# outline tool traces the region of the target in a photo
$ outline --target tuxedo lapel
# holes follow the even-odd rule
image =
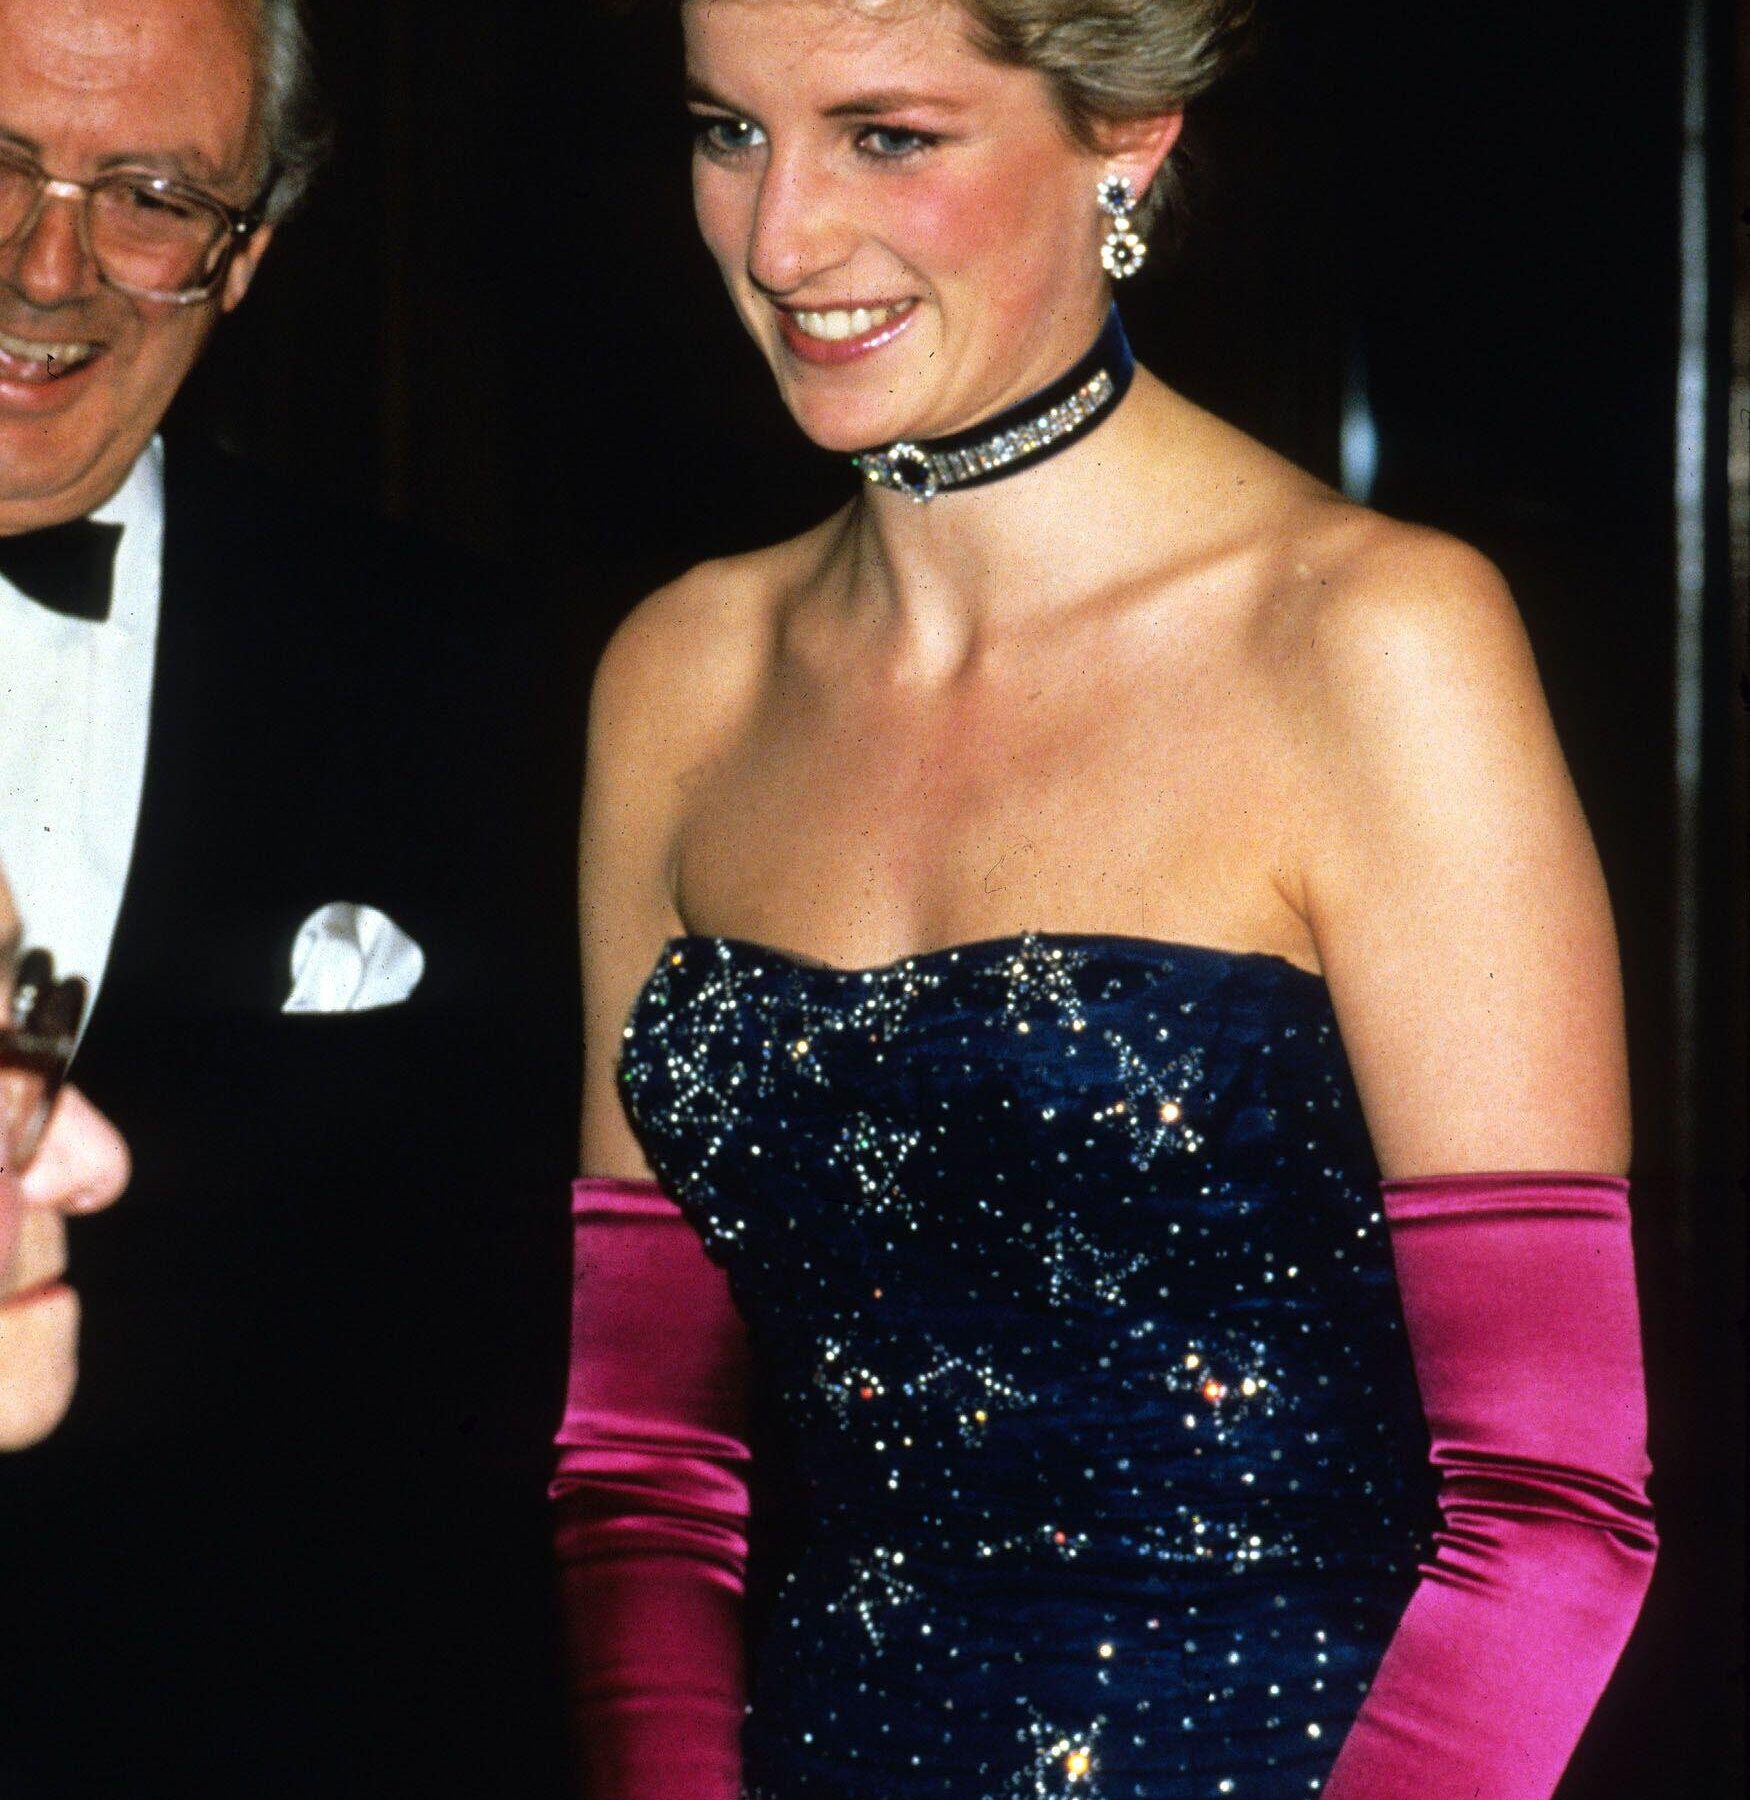
[[[372,622],[352,601],[372,598],[371,552],[339,528],[318,544],[280,509],[269,483],[195,447],[172,444],[166,459],[162,602],[144,788],[134,851],[110,965],[88,1034],[88,1059],[107,1064],[106,1044],[131,1054],[166,1015],[189,1009],[262,1022],[277,1019],[291,984],[290,953],[300,925],[317,907],[339,899],[378,906],[416,935],[426,888],[413,861],[421,835],[397,805],[383,747],[397,743],[401,684],[380,682],[349,694],[349,673],[385,666],[380,649],[364,642]]]
[[[246,796],[262,790],[261,737],[238,729],[238,719],[275,707],[277,695],[261,684],[262,658],[234,654],[235,621],[226,617],[226,601],[248,586],[261,595],[262,571],[244,572],[223,562],[222,493],[208,459],[173,449],[167,454],[161,603],[141,808],[110,961],[82,1053],[82,1077],[94,1085],[113,1063],[120,1079],[172,999],[195,987],[221,984],[246,1006],[271,1003],[274,972],[238,944],[213,940],[213,916],[232,913],[225,894],[239,868],[260,867],[272,825]],[[257,620],[265,630],[272,610],[264,607]]]

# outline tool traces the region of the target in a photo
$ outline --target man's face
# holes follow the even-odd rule
[[[0,1025],[10,1024],[13,991],[20,938],[18,917],[4,875],[0,872]],[[12,1267],[21,1230],[23,1207],[14,1182],[5,1181],[6,1170],[0,1166],[0,1297],[10,1290]]]
[[[113,1126],[74,1088],[63,1088],[32,1160],[24,1171],[7,1166],[6,1145],[0,1143],[0,1452],[22,1449],[40,1441],[59,1423],[72,1399],[78,1372],[79,1299],[64,1278],[67,1269],[66,1216],[93,1212],[116,1200],[131,1172],[127,1147]],[[0,872],[0,1024],[10,1023],[20,944],[18,921],[4,876]]]
[[[190,306],[137,299],[104,287],[81,242],[77,203],[50,197],[31,231],[0,248],[0,536],[80,517],[114,492],[155,429],[219,316],[241,301],[270,234],[265,227],[235,256],[218,294]],[[0,141],[33,156],[54,179],[82,181],[115,167],[140,168],[187,182],[240,209],[254,201],[258,167],[253,0],[0,0]]]

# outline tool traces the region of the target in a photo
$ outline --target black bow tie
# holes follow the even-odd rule
[[[67,616],[100,623],[109,618],[114,560],[124,527],[78,519],[64,523],[0,538],[0,574],[26,597]]]

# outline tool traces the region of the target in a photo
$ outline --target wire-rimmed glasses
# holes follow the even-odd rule
[[[0,248],[30,235],[48,199],[77,203],[81,241],[104,284],[132,297],[184,305],[208,299],[222,280],[233,255],[262,224],[265,191],[249,209],[238,209],[194,186],[146,170],[122,168],[103,173],[86,183],[51,177],[34,158],[14,148],[0,144]]]
[[[43,949],[27,950],[18,962],[13,989],[13,1025],[0,1027],[0,1173],[21,1174],[35,1156],[73,1056],[87,1003],[88,985],[78,976],[56,979],[52,956]]]

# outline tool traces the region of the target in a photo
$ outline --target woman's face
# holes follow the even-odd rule
[[[1094,202],[1099,177],[1131,166],[1073,144],[1039,74],[993,63],[967,40],[965,16],[948,0],[923,0],[871,13],[839,0],[687,0],[683,10],[690,96],[698,130],[693,166],[696,215],[740,315],[775,372],[783,399],[813,441],[838,450],[943,434],[975,422],[1054,379],[1092,342],[1108,299],[1097,251],[1105,223]]]

